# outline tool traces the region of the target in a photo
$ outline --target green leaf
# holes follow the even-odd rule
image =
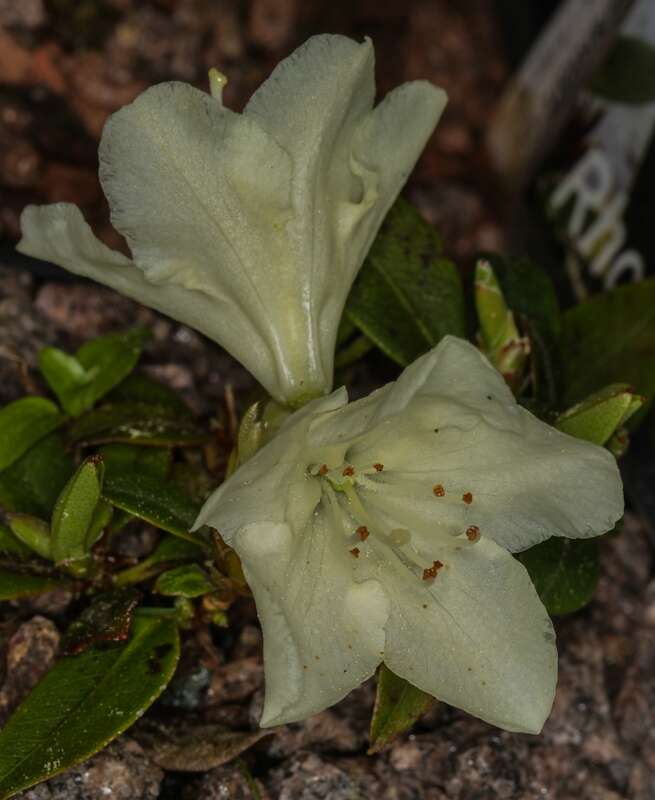
[[[627,384],[614,384],[592,395],[561,414],[555,422],[555,427],[567,434],[600,445],[605,444],[620,426],[624,424],[643,404],[643,398],[635,394]]]
[[[379,669],[375,704],[371,721],[369,754],[376,753],[397,736],[407,730],[436,702],[434,697],[417,688],[391,671],[386,665],[382,664]]]
[[[97,338],[86,343],[72,356],[56,348],[50,347],[44,348],[39,355],[39,366],[46,380],[67,412],[73,416],[78,416],[92,407],[97,401],[118,384],[133,370],[140,356],[143,344],[148,334],[140,329],[121,334],[114,334]]]
[[[48,560],[52,560],[52,543],[50,533],[50,529],[48,523],[37,517],[28,514],[10,513],[7,517],[11,530],[15,537],[21,542],[44,559]]]
[[[181,596],[187,598],[195,598],[216,590],[216,587],[202,568],[196,564],[189,564],[180,566],[161,574],[155,583],[154,592],[169,596]]]
[[[129,587],[123,587],[94,597],[90,604],[68,628],[62,640],[62,648],[65,655],[73,655],[81,653],[92,645],[104,642],[122,642],[129,638],[134,616],[140,597],[139,592]]]
[[[171,534],[166,534],[151,554],[138,564],[114,575],[114,583],[118,586],[144,581],[157,574],[168,565],[179,561],[200,560],[205,556],[204,550],[195,543]]]
[[[97,453],[102,457],[105,468],[105,476],[119,475],[127,471],[134,472],[145,472],[162,481],[166,480],[171,470],[172,460],[172,450],[165,448],[153,448],[121,443],[115,443],[102,446]]]
[[[39,441],[8,468],[0,473],[0,505],[7,511],[23,512],[49,518],[51,514],[58,496],[75,469],[70,455],[65,451],[63,438],[59,432],[54,432]]]
[[[18,598],[42,594],[58,587],[67,586],[66,582],[58,578],[54,578],[49,576],[32,574],[8,569],[0,567],[0,601],[12,600]]]
[[[12,716],[0,733],[0,800],[5,800],[20,790],[45,780],[92,756],[136,721],[161,693],[172,677],[179,655],[179,637],[174,620],[158,617],[136,618],[130,640],[126,644],[110,647],[91,647],[79,655],[64,657],[50,670]]]
[[[34,396],[22,398],[11,403],[0,409],[0,470],[6,469],[25,453],[30,447],[62,424],[66,419],[55,404],[45,398]]]
[[[651,279],[640,283],[621,287],[595,297],[565,312],[562,317],[562,329],[560,341],[561,389],[562,402],[565,407],[579,402],[608,384],[627,383],[639,394],[645,395],[648,402],[655,391],[655,281]]]
[[[91,545],[90,541],[95,534],[96,510],[100,500],[104,468],[101,460],[95,455],[84,461],[64,488],[55,506],[52,518],[52,553],[56,564],[68,564],[85,559],[88,555]]]
[[[461,279],[455,266],[442,256],[441,240],[432,226],[425,222],[414,208],[403,200],[398,200],[389,213],[354,284],[347,302],[345,312],[355,325],[388,356],[401,365],[406,366],[435,345],[447,334],[466,336],[466,316]]]
[[[593,76],[588,87],[591,91],[609,101],[630,104],[646,104],[655,101],[655,47],[644,39],[632,36],[618,36],[603,63]]]
[[[72,441],[79,444],[89,445],[107,442],[118,442],[165,447],[202,445],[208,441],[209,434],[189,419],[181,416],[167,407],[138,403],[117,403],[98,407],[82,416],[71,426],[69,434]]]
[[[162,529],[193,542],[202,544],[203,540],[199,534],[190,532],[201,507],[169,482],[163,482],[146,473],[126,472],[119,475],[107,476],[103,489],[103,497],[115,506]]]
[[[599,576],[599,554],[598,541],[594,539],[568,539],[561,537],[553,537],[525,551],[518,556],[528,571],[537,591],[549,614],[560,615],[574,612],[586,605],[594,594]]]
[[[191,410],[177,393],[169,387],[142,373],[131,374],[106,396],[107,401],[114,403],[140,403],[152,406],[158,406],[167,408],[179,416],[191,416]]]
[[[21,559],[31,556],[33,552],[31,548],[27,546],[12,534],[10,529],[0,523],[0,554],[15,556]]]

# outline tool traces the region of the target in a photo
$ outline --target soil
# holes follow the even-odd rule
[[[396,0],[386,3],[302,0],[79,0],[0,0],[0,404],[42,388],[35,368],[38,350],[45,344],[74,348],[87,338],[140,323],[154,331],[144,357],[144,369],[182,392],[197,414],[212,415],[222,406],[228,386],[242,406],[253,384],[250,378],[229,356],[195,333],[103,288],[72,278],[49,266],[28,264],[13,253],[20,211],[28,202],[76,201],[104,241],[120,247],[96,178],[96,142],[107,116],[152,83],[173,78],[205,86],[208,67],[217,66],[229,76],[225,102],[238,110],[276,62],[313,32],[333,31],[374,38],[381,93],[405,80],[424,77],[448,89],[451,103],[408,188],[409,196],[442,231],[449,253],[464,267],[478,249],[502,247],[506,233],[480,145],[484,129],[507,75],[491,0]],[[26,800],[197,800],[322,800],[496,800],[652,800],[655,796],[655,733],[650,720],[655,703],[655,590],[651,549],[639,518],[629,514],[622,534],[604,541],[602,581],[592,605],[557,623],[561,675],[553,713],[540,737],[505,733],[439,703],[407,734],[378,755],[366,756],[368,727],[375,692],[368,682],[335,707],[302,722],[277,729],[229,764],[194,773],[167,771],[147,745],[146,728],[139,724],[90,761],[18,796]],[[243,600],[232,610],[230,628],[212,638],[187,635],[179,672],[152,715],[182,728],[217,726],[240,732],[256,732],[263,694],[261,637],[252,603]],[[13,604],[0,623],[0,725],[52,663],[73,597],[60,591]],[[360,391],[378,382],[390,367],[372,360],[359,367],[352,377]],[[143,529],[128,542],[135,552],[149,545],[151,533]]]

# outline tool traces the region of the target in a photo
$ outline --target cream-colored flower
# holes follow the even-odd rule
[[[21,220],[23,237],[17,249],[94,279],[190,325],[221,344],[242,362],[277,400],[293,404],[331,390],[336,331],[348,291],[386,213],[402,187],[433,130],[445,104],[445,93],[423,80],[401,85],[374,108],[374,54],[370,39],[361,44],[341,36],[321,35],[310,39],[277,67],[239,115],[221,105],[221,81],[213,73],[213,97],[183,83],[166,83],[151,88],[110,118],[99,149],[101,182],[111,207],[113,224],[129,243],[132,260],[98,242],[75,205],[27,206]]]
[[[331,705],[372,674],[381,661],[422,690],[505,729],[538,733],[550,710],[556,681],[556,647],[551,623],[524,567],[511,555],[551,536],[594,537],[610,529],[623,512],[622,488],[615,460],[606,450],[559,433],[519,406],[502,378],[472,344],[450,337],[403,372],[397,381],[350,405],[344,389],[311,403],[288,419],[277,435],[208,499],[196,523],[214,526],[241,557],[263,627],[266,693],[262,724],[267,726],[300,719]]]

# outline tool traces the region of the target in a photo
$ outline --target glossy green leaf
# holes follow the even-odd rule
[[[371,724],[369,753],[376,753],[397,736],[412,727],[417,720],[436,702],[434,697],[417,688],[391,671],[386,665],[382,664],[378,672],[376,697]]]
[[[100,501],[104,468],[101,459],[95,456],[85,460],[67,484],[58,499],[53,512],[51,527],[52,531],[52,552],[55,562],[59,564],[68,564],[85,559],[89,553],[94,532],[93,524],[96,520],[96,510]]]
[[[16,461],[35,443],[65,422],[65,417],[60,411],[55,404],[43,397],[31,396],[19,399],[3,407],[0,411],[0,470],[4,470]]]
[[[119,475],[127,471],[134,472],[145,472],[163,481],[167,478],[171,470],[172,460],[172,450],[165,448],[153,448],[121,443],[103,445],[98,451],[103,460],[105,467],[105,476]]]
[[[200,505],[185,495],[172,483],[161,481],[146,473],[125,472],[119,475],[107,476],[103,489],[103,496],[115,506],[162,529],[181,537],[201,544],[203,540],[199,534],[189,532],[200,510]]]
[[[89,648],[78,656],[64,656],[45,676],[13,715],[0,733],[0,800],[4,800],[20,790],[29,787],[87,759],[135,722],[162,692],[172,677],[179,655],[179,638],[174,620],[158,617],[136,618],[130,640],[122,645]]]
[[[593,298],[563,313],[560,346],[561,375],[560,379],[562,403],[564,407],[577,403],[609,384],[626,382],[649,401],[655,392],[655,280],[650,279],[640,283],[621,287]]]
[[[643,405],[643,398],[635,394],[627,384],[614,384],[592,395],[561,414],[555,422],[555,427],[567,434],[600,445],[605,444],[620,426],[624,424]]]
[[[455,266],[442,256],[442,246],[440,238],[432,226],[425,222],[414,208],[403,200],[398,200],[389,213],[354,284],[347,302],[345,312],[350,320],[387,355],[401,365],[406,366],[437,343],[447,334],[466,336],[466,316],[461,279]]]
[[[121,334],[114,334],[97,338],[86,343],[73,356],[53,347],[44,348],[39,355],[39,366],[45,378],[67,412],[75,417],[91,408],[97,401],[118,384],[133,370],[139,358],[147,332],[136,330]]]
[[[0,601],[4,601],[42,594],[58,587],[68,585],[61,579],[0,567]]]
[[[161,574],[155,584],[154,591],[159,594],[171,596],[179,596],[187,598],[195,598],[216,590],[215,586],[205,571],[198,564],[189,564],[177,567]]]
[[[560,537],[553,537],[520,554],[519,559],[527,569],[538,593],[549,614],[556,615],[571,613],[585,606],[591,599],[597,586],[599,575],[599,554],[598,541],[594,539],[568,539]]]
[[[70,427],[70,437],[73,442],[89,445],[107,442],[118,442],[165,447],[203,445],[209,438],[208,433],[191,420],[164,406],[156,406],[140,403],[117,403],[100,406],[81,417]]]
[[[655,101],[655,46],[639,37],[618,36],[603,63],[593,76],[589,85],[590,90],[605,99],[613,102],[631,104],[647,104]]]
[[[179,416],[190,416],[191,412],[189,408],[179,395],[174,390],[145,374],[137,372],[132,373],[107,395],[107,401],[114,403],[140,403],[152,406],[158,406],[167,408]]]
[[[126,641],[129,637],[135,613],[140,597],[140,593],[130,587],[116,588],[109,592],[95,596],[91,602],[69,626],[62,640],[62,650],[65,655],[79,654],[94,644]]]
[[[48,560],[52,560],[52,542],[50,534],[50,528],[47,522],[37,517],[28,514],[10,513],[7,517],[11,530],[15,537],[34,552],[43,558]]]
[[[0,555],[8,555],[17,557],[19,559],[29,557],[33,554],[33,550],[18,539],[14,535],[8,527],[0,524]]]
[[[114,583],[118,586],[140,582],[156,575],[168,566],[181,561],[202,560],[206,553],[198,544],[171,534],[166,534],[151,554],[136,565],[114,575]]]
[[[39,441],[8,468],[0,473],[0,507],[7,511],[23,512],[49,518],[59,494],[74,471],[73,462],[69,454],[65,451],[63,437],[59,432],[54,432]]]

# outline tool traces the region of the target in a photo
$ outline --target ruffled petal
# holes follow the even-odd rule
[[[391,614],[386,626],[385,663],[397,674],[440,700],[464,710],[492,724],[510,731],[539,733],[551,709],[556,685],[557,661],[554,632],[549,618],[524,567],[497,544],[484,539],[469,548],[439,547],[420,553],[428,566],[434,558],[444,563],[434,579],[426,581],[410,572],[404,564],[390,555],[382,582],[391,601]]]
[[[394,522],[427,531],[434,525],[459,535],[472,525],[510,551],[520,551],[554,535],[576,538],[597,536],[611,529],[624,512],[622,486],[615,459],[604,449],[556,431],[519,406],[500,375],[472,344],[449,336],[438,347],[415,362],[394,383],[366,401],[366,419],[354,402],[343,414],[359,420],[366,427],[345,451],[347,461],[364,466],[378,462],[385,464],[383,473],[370,476],[361,487],[362,497],[383,511]],[[325,421],[321,436],[335,435],[340,425],[339,414]]]

